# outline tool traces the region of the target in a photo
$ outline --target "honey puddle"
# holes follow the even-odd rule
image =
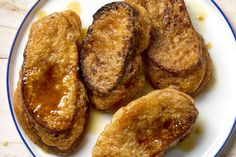
[[[206,44],[205,45],[207,49],[211,49],[212,48],[212,44],[210,42],[206,42]]]
[[[83,40],[86,36],[88,28],[86,27],[84,28],[82,28],[81,33],[81,40]]]
[[[9,144],[9,142],[7,141],[5,141],[1,144],[5,147],[7,147]]]
[[[89,133],[96,134],[100,133],[104,128],[104,113],[100,111],[96,110],[93,108],[91,108],[90,111],[89,119],[88,130]]]
[[[207,19],[208,14],[206,8],[203,3],[202,3],[197,0],[187,0],[186,3],[189,13],[192,23],[195,29],[201,34],[203,34],[205,31],[205,23]]]
[[[75,12],[79,15],[80,15],[81,11],[82,11],[80,3],[79,3],[75,1],[73,1],[69,2],[66,6],[66,10],[67,9],[71,10]]]
[[[47,14],[45,11],[41,10],[37,13],[36,17],[39,19],[44,17],[48,15]]]
[[[203,127],[199,124],[197,123],[195,127],[194,127],[190,136],[191,137],[189,137],[185,140],[184,141],[177,144],[176,148],[180,150],[185,152],[189,152],[193,150],[197,145],[201,135],[202,135],[204,131]]]

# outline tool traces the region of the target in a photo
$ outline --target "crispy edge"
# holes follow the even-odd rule
[[[158,39],[159,37],[155,33],[159,31],[155,23],[156,23],[155,20],[157,15],[151,15],[153,14],[149,12],[153,12],[153,10],[149,11],[148,3],[152,3],[156,0],[125,0],[125,2],[134,3],[135,3],[143,7],[148,11],[149,15],[151,18],[152,27],[151,30],[151,39],[148,50],[147,48],[145,52],[146,53],[148,54],[150,59],[152,59],[153,63],[157,64],[161,69],[167,71],[171,73],[179,74],[182,73],[182,74],[187,73],[195,69],[198,65],[201,59],[202,53],[201,48],[202,50],[201,44],[199,48],[200,52],[198,61],[194,64],[186,69],[181,70],[177,70],[166,68],[168,67],[163,66],[159,63],[155,61],[155,59],[151,57],[149,53],[148,53],[152,46],[153,45],[155,45],[156,40],[160,40]],[[170,0],[164,0],[163,3],[175,3],[182,4],[183,8],[182,8],[185,12],[187,16],[186,17],[187,21],[189,21],[189,27],[191,27],[193,32],[195,35],[199,40],[200,42],[201,38],[199,34],[198,34],[192,25],[191,18],[190,20],[189,14],[187,10],[186,6],[183,0],[180,0],[173,2]],[[152,6],[155,7],[157,6]]]
[[[199,87],[204,78],[206,71],[206,63],[205,59],[202,59],[202,60],[194,70],[186,74],[181,74],[177,75],[173,73],[163,70],[150,60],[149,61],[145,58],[146,61],[149,62],[145,67],[145,74],[152,86],[156,89],[163,89],[168,87],[171,88],[178,90],[190,95],[196,91]],[[190,78],[192,76],[196,75],[194,71],[198,71],[202,73],[201,78],[200,80],[196,82],[196,78],[194,83],[192,78],[190,80],[194,86],[195,87],[184,87],[181,85],[186,84],[187,86],[188,82],[188,80],[186,83],[186,79]],[[162,81],[156,76],[154,76],[158,74],[157,73],[163,78],[171,79],[173,81],[170,81],[166,84],[161,83]]]
[[[93,16],[94,19],[93,24],[98,20],[100,20],[101,16],[113,9],[118,9],[117,5],[118,6],[121,6],[129,10],[131,14],[131,16],[129,22],[129,29],[130,29],[133,36],[129,41],[128,44],[129,45],[128,49],[124,50],[125,52],[126,50],[126,54],[125,58],[123,66],[122,64],[122,69],[117,80],[112,87],[108,89],[105,91],[101,91],[97,88],[90,84],[90,82],[88,77],[84,72],[85,66],[84,64],[86,63],[83,62],[86,56],[85,49],[84,51],[83,46],[87,41],[91,34],[93,30],[89,27],[87,35],[85,39],[83,40],[81,49],[80,50],[80,66],[83,72],[82,71],[82,75],[84,82],[89,90],[91,91],[95,91],[101,95],[107,95],[113,90],[116,88],[123,78],[125,73],[125,69],[128,65],[130,60],[133,56],[135,53],[135,49],[136,45],[134,44],[133,44],[135,36],[134,35],[134,23],[135,17],[137,13],[136,12],[131,6],[124,2],[113,2],[104,6],[97,11]]]
[[[55,16],[60,16],[66,20],[70,26],[71,26],[73,30],[80,30],[82,24],[81,21],[80,17],[74,12],[70,10],[66,10],[62,12],[56,12],[52,14],[45,17],[44,18],[47,18]],[[25,63],[27,59],[28,59],[26,50],[28,46],[28,42],[27,42],[23,55],[24,60],[22,66],[21,70],[22,76],[26,75],[25,74]],[[21,99],[25,107],[25,111],[31,113],[29,114],[33,114],[33,113],[29,111],[28,107],[26,105],[23,93],[24,87],[23,80],[21,82],[21,89],[20,87],[21,93],[22,99]],[[46,129],[50,132],[54,132],[48,128],[48,127],[41,124],[39,124],[40,126],[45,128]],[[43,21],[41,20],[45,20],[42,18],[34,22],[32,25],[36,25],[37,23]],[[71,127],[68,127],[70,128],[58,132],[58,133],[62,133],[67,131],[71,129]],[[31,116],[31,121],[35,121],[36,122],[37,120]],[[29,38],[31,38],[31,32],[33,31],[30,31]],[[78,44],[77,42],[74,44]],[[73,121],[75,121],[74,119],[73,117]],[[79,34],[78,34],[79,36],[81,35]],[[23,79],[23,77],[22,78],[20,79]]]
[[[77,145],[79,145],[81,141],[81,140],[85,135],[85,131],[87,128],[89,112],[88,101],[87,93],[85,88],[79,78],[78,80],[81,85],[82,91],[85,92],[83,96],[83,102],[84,102],[83,106],[85,111],[85,115],[84,117],[85,123],[84,123],[82,132],[73,143],[70,148],[71,149],[62,150],[55,146],[50,146],[44,143],[38,134],[36,129],[36,121],[31,117],[29,113],[24,104],[23,98],[22,95],[22,79],[24,63],[23,62],[20,72],[20,78],[18,82],[17,87],[14,93],[14,100],[13,98],[14,109],[16,116],[23,129],[30,139],[36,144],[40,147],[47,152],[52,153],[54,153],[60,155],[68,155],[73,153],[76,149]],[[80,18],[76,17],[79,15],[71,11],[67,10],[62,12],[58,12],[57,14],[59,14],[71,25],[73,29],[77,29],[81,27],[81,22]],[[50,134],[54,134],[54,132],[45,128],[41,124],[37,124],[38,125],[37,127],[43,127],[40,129],[42,129]],[[27,57],[25,51],[23,55],[22,56]],[[72,127],[66,130],[68,131],[73,128]],[[77,25],[72,25],[72,21],[75,24]],[[82,101],[77,101],[77,103],[81,102]],[[75,44],[79,44],[79,42]],[[75,119],[73,119],[74,123]]]
[[[129,103],[127,106],[123,107],[120,109],[113,115],[112,122],[106,126],[106,127],[102,134],[101,133],[96,143],[93,148],[93,155],[97,157],[97,156],[101,156],[102,153],[100,149],[99,151],[99,147],[102,148],[109,147],[109,145],[100,142],[103,135],[104,133],[105,135],[105,130],[107,130],[106,134],[109,135],[107,136],[111,135],[109,131],[114,131],[111,128],[115,121],[124,116],[126,116],[126,113],[131,111],[134,107],[135,105],[138,106],[137,103],[140,103],[140,101],[144,101],[144,105],[146,100],[149,95],[149,99],[154,96],[161,91],[175,92],[176,93],[189,100],[190,104],[194,109],[194,114],[196,115],[191,115],[193,119],[188,120],[191,124],[191,126],[175,141],[166,147],[161,151],[157,154],[154,155],[157,156],[163,156],[166,151],[177,144],[179,141],[183,141],[185,139],[190,135],[197,118],[199,113],[195,105],[193,98],[186,94],[177,90],[169,88],[164,88],[166,89],[153,91],[146,95],[134,101]],[[138,156],[144,156],[144,154],[135,154]],[[120,122],[120,126],[122,124],[119,120],[118,126]],[[151,155],[149,154],[145,154],[145,156]],[[124,120],[127,118],[123,118]]]
[[[150,35],[151,29],[151,20],[146,9],[140,5],[137,4],[131,1],[127,1],[125,0],[125,3],[129,4],[136,12],[139,15],[137,16],[136,17],[134,30],[135,32],[135,37],[137,45],[136,48],[136,55],[139,54],[143,53],[148,47],[150,42],[151,34]]]
[[[213,67],[211,58],[209,53],[206,47],[204,45],[204,49],[203,51],[205,52],[204,56],[206,63],[206,71],[202,82],[196,91],[191,94],[191,96],[195,97],[196,96],[209,85],[212,80],[213,76]]]
[[[88,104],[87,97],[85,102],[86,110],[84,120],[85,118],[85,123],[82,134],[76,139],[70,148],[71,149],[63,150],[62,150],[56,147],[47,145],[44,143],[43,142],[39,135],[38,135],[34,122],[27,111],[26,110],[24,106],[24,102],[22,101],[21,84],[22,73],[22,69],[21,68],[20,75],[20,79],[18,82],[17,87],[14,93],[13,105],[14,111],[19,122],[24,131],[31,140],[31,141],[37,145],[45,151],[50,153],[54,153],[58,155],[67,155],[72,154],[76,151],[76,147],[80,144],[81,140],[85,135],[86,130],[87,128],[89,116],[89,107],[86,105]],[[48,132],[51,133],[53,132]]]
[[[112,113],[121,107],[132,101],[135,96],[142,88],[144,84],[145,80],[145,78],[143,73],[143,69],[142,60],[138,68],[139,69],[135,69],[131,76],[127,76],[128,78],[122,81],[122,83],[117,86],[110,94],[106,96],[102,96],[92,93],[89,94],[89,97],[93,106],[97,109]]]

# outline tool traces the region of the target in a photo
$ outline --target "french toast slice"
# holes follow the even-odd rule
[[[108,95],[112,90],[116,88],[123,78],[126,70],[125,70],[131,60],[148,46],[149,42],[150,30],[150,20],[146,17],[147,13],[145,9],[138,6],[134,7],[124,2],[114,2],[106,5],[101,8],[95,13],[93,17],[94,19],[92,25],[89,27],[87,35],[85,39],[82,43],[82,46],[80,50],[80,63],[82,70],[82,74],[85,82],[89,90],[100,94],[101,95]],[[139,38],[142,37],[142,40]]]
[[[194,101],[191,97],[183,93],[173,89],[163,89],[154,91],[136,100],[121,108],[113,115],[112,122],[106,126],[103,132],[99,136],[92,152],[92,157],[101,157],[105,156],[114,157],[126,157],[131,156],[140,157],[161,156],[171,147],[188,137],[198,116],[198,111],[195,106]]]
[[[145,66],[146,70],[146,74],[150,82],[154,88],[159,89],[170,87],[181,91],[194,97],[207,86],[212,79],[212,70],[213,70],[212,66],[212,62],[208,50],[204,44],[204,40],[205,39],[201,38],[202,40],[203,50],[201,60],[195,70],[189,72],[184,74],[179,74],[171,73],[162,69],[152,62],[152,60],[145,58],[146,64]]]
[[[163,1],[155,0],[126,0],[124,1],[135,3],[144,7],[148,12],[151,20],[152,26],[150,44],[144,56],[145,60],[145,71],[149,80],[154,88],[159,89],[170,87],[174,88],[191,95],[195,96],[208,85],[212,77],[212,63],[208,51],[204,45],[204,39],[195,30],[191,23],[185,4],[183,0],[161,0]]]
[[[88,90],[90,100],[95,108],[109,112],[113,111],[132,100],[132,99],[144,84],[144,78],[141,54],[148,46],[150,37],[151,22],[146,10],[142,7],[134,3],[130,4],[123,2],[113,2],[104,6],[94,14],[94,20],[91,26],[90,26],[86,37],[82,44],[80,51],[80,67],[81,65],[83,79]]]
[[[201,38],[199,34],[195,30],[192,25],[185,5],[183,0],[129,0],[125,0],[129,2],[134,2],[143,6],[148,12],[152,22],[152,29],[151,33],[152,35],[149,47],[147,51],[148,58],[150,59],[162,69],[174,73],[185,73],[192,70],[196,68],[201,59],[202,53],[202,47]]]
[[[177,89],[192,96],[195,96],[208,84],[212,77],[212,69],[211,60],[207,49],[205,47],[203,50],[203,55],[202,59],[200,63],[195,70],[184,75],[177,75],[164,70],[163,70],[154,64],[153,65],[152,61],[147,59],[145,68],[147,68],[146,71],[148,77],[150,82],[154,88],[160,89],[169,87]]]
[[[75,13],[71,11],[65,11],[58,13],[54,13],[39,20],[33,23],[31,27],[28,41],[25,49],[22,70],[14,98],[14,104],[17,117],[22,127],[31,140],[47,151],[51,151],[60,154],[67,154],[72,152],[82,136],[85,129],[88,109],[86,90],[79,77],[78,52],[77,45],[81,37],[81,24],[80,17]]]

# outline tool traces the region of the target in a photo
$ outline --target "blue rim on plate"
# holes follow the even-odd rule
[[[19,29],[18,29],[13,41],[13,43],[11,47],[9,56],[7,66],[7,73],[6,82],[7,90],[7,94],[9,105],[10,110],[13,121],[18,132],[23,142],[27,148],[34,157],[36,157],[36,156],[30,147],[27,143],[22,134],[16,121],[16,117],[15,119],[13,108],[10,97],[9,82],[9,77],[10,65],[12,54],[15,44],[17,38],[26,20],[30,14],[40,1],[41,0],[37,0],[37,1],[30,9],[27,13],[20,25]],[[234,38],[236,42],[236,33],[235,33],[233,28],[231,24],[226,16],[222,10],[217,3],[213,0],[210,1],[214,4],[214,5],[219,11],[226,21],[234,37]],[[225,141],[218,151],[215,156],[218,156],[220,152],[221,152],[228,141],[233,131],[235,126],[236,126],[236,116],[235,119],[231,129]]]

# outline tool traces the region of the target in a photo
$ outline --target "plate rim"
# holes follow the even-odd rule
[[[35,153],[33,151],[26,141],[22,134],[20,130],[14,114],[14,111],[13,106],[11,100],[9,84],[9,76],[11,59],[15,45],[16,41],[23,26],[26,20],[30,14],[38,4],[40,1],[41,0],[37,0],[32,6],[26,14],[17,30],[17,31],[15,35],[11,46],[10,51],[8,58],[6,76],[6,83],[7,93],[8,103],[10,110],[12,119],[14,123],[16,129],[20,137],[24,144],[27,148],[30,153],[35,157],[36,157]],[[236,42],[236,33],[233,28],[232,25],[227,17],[223,11],[220,7],[215,1],[216,0],[210,0],[223,17],[230,29],[232,33],[235,40]],[[236,115],[235,118],[231,128],[227,136],[227,137],[222,145],[214,156],[218,156],[225,146],[229,140],[231,136],[236,125]]]

